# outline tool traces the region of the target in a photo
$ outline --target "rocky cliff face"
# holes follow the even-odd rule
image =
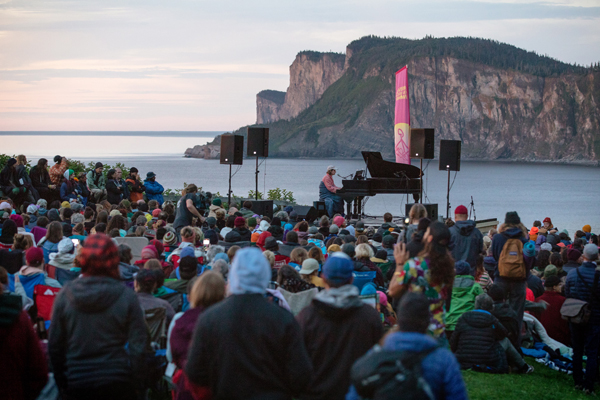
[[[404,62],[379,60],[373,48],[350,45],[346,54],[344,73],[316,102],[297,118],[270,124],[271,132],[271,153],[276,156],[343,157],[359,157],[362,150],[379,151],[388,159],[393,158],[394,72],[406,62],[409,72],[409,89],[412,127],[436,128],[436,154],[441,139],[462,140],[462,155],[464,159],[500,159],[529,161],[590,162],[596,163],[600,158],[600,71],[579,68],[570,73],[568,64],[559,63],[566,72],[554,73],[549,76],[493,66],[454,56],[418,56],[407,58]],[[527,53],[530,70],[537,71],[539,56]],[[299,77],[292,77],[291,82],[298,81]]]
[[[220,146],[213,144],[208,144],[206,145],[197,145],[192,148],[188,148],[184,153],[184,157],[195,158],[216,159],[220,157]]]
[[[345,55],[334,53],[300,52],[290,67],[290,84],[286,92],[267,90],[260,92],[257,96],[257,124],[265,124],[281,120],[288,120],[295,117],[317,101],[329,87],[343,75],[345,59]]]

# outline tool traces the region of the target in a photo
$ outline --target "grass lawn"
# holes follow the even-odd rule
[[[526,362],[535,368],[534,373],[527,375],[506,374],[500,375],[490,374],[468,371],[463,371],[463,377],[471,400],[508,400],[512,399],[519,400],[542,400],[570,400],[589,399],[592,398],[574,389],[572,376],[552,370],[530,358],[526,358]]]

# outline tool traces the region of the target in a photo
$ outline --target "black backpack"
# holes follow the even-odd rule
[[[359,395],[364,398],[376,400],[396,399],[400,397],[413,400],[436,400],[430,386],[423,376],[421,364],[424,358],[437,349],[437,346],[422,352],[392,351],[386,351],[377,346],[373,350],[356,361],[351,370],[351,379]]]

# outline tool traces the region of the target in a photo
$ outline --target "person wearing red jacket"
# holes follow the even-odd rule
[[[567,320],[562,319],[560,310],[566,299],[562,294],[562,285],[559,276],[550,276],[545,280],[544,285],[546,289],[543,295],[536,300],[548,303],[547,307],[542,313],[539,319],[550,337],[555,340],[570,347],[571,341],[569,328]]]
[[[48,379],[47,362],[38,338],[33,329],[31,320],[26,312],[22,310],[22,300],[20,296],[4,293],[2,284],[0,284],[0,354],[2,354],[2,362],[0,362],[0,380],[1,396],[2,400],[31,400],[36,399],[46,384]]]

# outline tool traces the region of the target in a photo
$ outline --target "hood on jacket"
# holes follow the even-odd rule
[[[503,234],[509,238],[518,238],[522,237],[523,233],[522,230],[517,227],[513,227],[508,229],[501,233]]]
[[[97,277],[94,276],[77,279],[68,283],[63,289],[70,303],[78,310],[85,313],[98,313],[104,311],[117,301],[122,294],[124,290],[128,290],[125,285],[111,278],[105,277]]]
[[[333,319],[343,319],[354,312],[355,309],[362,307],[363,303],[359,297],[359,291],[357,287],[350,284],[337,288],[333,288],[319,292],[314,298],[313,303],[319,312],[328,318]]]
[[[475,280],[473,276],[469,275],[457,275],[455,277],[452,289],[454,290],[457,289],[472,289],[475,283]]]
[[[470,236],[476,226],[475,222],[471,220],[468,220],[464,221],[459,221],[455,222],[455,225],[459,232],[462,236]]]
[[[480,329],[490,327],[494,322],[495,317],[489,312],[482,310],[476,310],[465,313],[462,317],[467,324],[472,327]]]
[[[22,311],[22,297],[10,294],[0,294],[0,328],[10,327],[17,319]]]
[[[425,334],[414,332],[397,332],[387,336],[384,343],[383,347],[385,350],[396,351],[402,351],[421,352],[438,346],[438,342],[430,336]]]
[[[270,225],[266,220],[261,220],[261,221],[259,225],[259,230],[264,233],[265,232],[269,229]]]
[[[119,268],[120,276],[122,280],[130,281],[134,279],[134,274],[135,274],[140,271],[139,267],[122,262],[119,263]]]

